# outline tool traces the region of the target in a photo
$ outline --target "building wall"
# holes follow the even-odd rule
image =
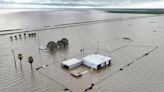
[[[105,62],[101,64],[101,67],[105,67],[106,63],[107,62]]]
[[[83,60],[83,64],[89,67],[91,67],[95,69],[99,68],[98,67],[98,65],[94,65],[91,63],[87,61]],[[108,62],[110,61],[105,61],[107,62],[104,62],[100,64],[101,66],[101,68],[107,66],[108,64],[109,66],[111,62],[112,61]]]
[[[80,62],[69,66],[69,69],[71,69],[79,66],[83,63]]]
[[[83,64],[87,66],[92,68],[97,69],[97,65],[93,65],[93,64],[87,61],[83,60]]]
[[[82,63],[83,62],[78,62],[80,63],[73,64],[69,66],[66,65],[62,63],[62,65],[61,63],[62,67],[66,66],[70,69],[80,66]]]

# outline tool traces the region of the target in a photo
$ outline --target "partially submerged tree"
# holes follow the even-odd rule
[[[17,40],[17,36],[15,34],[15,40]]]
[[[65,48],[68,47],[69,42],[67,38],[62,38],[62,40],[61,40],[63,45]]]
[[[29,64],[30,62],[31,70],[33,70],[32,64],[33,62],[34,61],[32,56],[29,56],[28,59]]]
[[[21,34],[19,34],[19,38],[21,39]]]
[[[26,33],[24,33],[24,38],[26,38]]]
[[[62,48],[63,44],[62,40],[58,40],[60,41],[57,41],[57,46],[59,46],[59,48]]]
[[[48,41],[47,48],[51,51],[53,51],[57,46],[57,45],[54,41],[50,41],[49,43]]]
[[[68,39],[67,38],[63,38],[60,40],[56,42],[58,43],[56,43],[53,41],[48,42],[47,47],[47,48],[49,51],[53,51],[55,49],[59,48],[63,48],[64,46],[64,48],[68,47],[69,43]]]
[[[10,40],[13,41],[13,37],[11,36],[10,35]]]
[[[23,55],[22,54],[18,54],[18,58],[20,61],[20,67],[22,71],[22,63]]]

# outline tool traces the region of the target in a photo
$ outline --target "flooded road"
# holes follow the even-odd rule
[[[119,14],[109,13],[98,11],[31,11],[25,12],[3,13],[0,14],[0,53],[0,92],[82,92],[86,89],[93,83],[95,84],[93,88],[89,92],[151,92],[163,92],[164,79],[163,68],[164,70],[163,63],[164,58],[163,55],[164,45],[163,41],[164,37],[164,25],[163,27],[164,19],[164,15],[128,14]],[[90,68],[83,66],[73,69],[74,70],[81,70],[87,72],[80,78],[75,78],[69,74],[71,70],[62,69],[60,64],[64,59],[77,58],[81,59],[83,56],[80,51],[83,47],[85,50],[85,55],[96,53],[98,46],[99,41],[99,52],[97,53],[112,57],[112,66],[104,68],[100,70],[91,70]],[[39,49],[39,47],[45,48],[49,41],[57,41],[63,38],[69,38],[69,49],[61,49],[57,50],[52,53],[46,52]],[[34,56],[34,61],[33,66],[34,70],[32,72],[28,61],[28,56]],[[23,69],[21,72],[20,66],[20,62],[17,56],[20,52],[23,54],[22,65]],[[28,34],[35,31],[37,37],[28,37]],[[16,68],[14,62],[14,58],[12,50],[14,50],[16,61]],[[37,68],[42,66],[46,66],[36,71],[35,69]],[[13,38],[13,41],[9,40],[11,35]],[[22,34],[21,39],[19,38],[18,34]],[[17,36],[17,40],[14,39],[15,34]],[[25,38],[24,35],[25,32],[27,35]]]

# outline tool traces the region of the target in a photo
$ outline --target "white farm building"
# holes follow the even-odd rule
[[[106,66],[111,64],[111,62],[112,58],[97,54],[93,54],[89,55],[83,58],[82,61],[83,64],[94,69],[99,69]]]
[[[97,54],[93,54],[89,55],[85,57],[80,60],[75,58],[64,61],[61,63],[62,67],[66,68],[67,69],[71,69],[79,66],[82,65],[82,64],[92,68],[93,69],[99,69],[106,66],[110,65],[111,63],[112,58]]]
[[[82,63],[82,61],[75,58],[71,59],[65,61],[61,63],[62,67],[69,69],[71,69],[81,65]]]

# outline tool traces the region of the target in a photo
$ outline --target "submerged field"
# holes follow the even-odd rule
[[[93,92],[163,92],[164,88],[163,87],[164,83],[163,78],[164,78],[163,69],[164,59],[163,55],[164,45],[163,41],[164,37],[164,25],[163,27],[164,20],[164,16],[160,15],[146,14],[110,13],[98,11],[66,11],[42,11],[3,13],[0,14],[0,36],[0,63],[0,91],[5,92],[70,92],[82,92],[89,87],[90,87],[91,83],[95,83],[94,88],[88,91]],[[85,51],[84,55],[92,54],[96,52],[98,47],[98,41],[99,43],[99,49],[98,53],[108,56],[112,58],[112,66],[104,68],[100,70],[91,70],[90,68],[83,66],[78,67],[73,70],[78,70],[86,72],[81,78],[75,78],[69,74],[72,70],[68,70],[61,68],[61,63],[63,59],[80,58],[84,57],[80,51],[83,47]],[[62,37],[69,38],[69,48],[65,49],[57,50],[52,53],[47,52],[37,49],[40,47],[44,48],[49,41],[59,41]],[[37,36],[29,38],[28,36],[25,38],[19,39],[10,41],[10,36],[14,36],[20,34],[26,33],[27,34],[31,32],[36,32]],[[27,57],[30,55],[34,57],[34,61],[33,65],[34,71],[32,72],[30,69],[30,65],[27,60]],[[20,70],[19,61],[16,54],[23,53],[23,58],[22,63],[23,67],[23,71]],[[11,49],[13,49],[16,55],[17,67],[16,69],[14,65],[14,61]],[[38,70],[34,70],[42,65],[49,65],[45,67]]]

